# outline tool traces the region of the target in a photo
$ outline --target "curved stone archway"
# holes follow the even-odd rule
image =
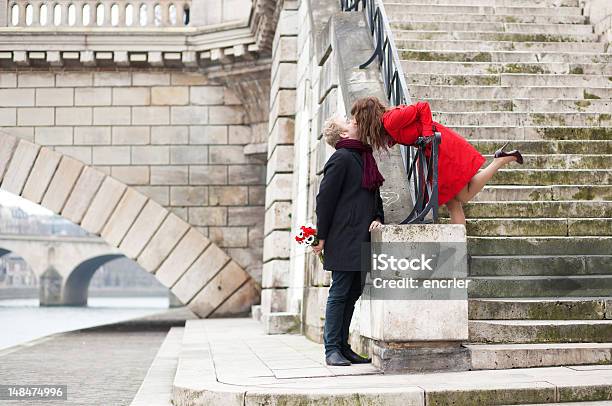
[[[73,158],[53,150],[10,135],[0,134],[0,188],[42,206],[82,227],[89,232],[99,236],[127,257],[136,261],[168,288],[199,317],[217,317],[244,314],[259,300],[259,286],[244,269],[225,252],[192,226],[153,200],[110,176]]]
[[[83,306],[87,304],[88,293],[89,285],[94,274],[100,267],[116,259],[123,258],[123,255],[117,254],[106,254],[88,259],[79,264],[69,275],[64,285],[63,303],[67,305],[79,306]]]

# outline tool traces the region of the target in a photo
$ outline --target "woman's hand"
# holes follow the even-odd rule
[[[318,244],[316,245],[312,245],[313,252],[318,255],[320,254],[323,249],[325,240],[319,240]]]
[[[369,227],[369,230],[370,232],[376,228],[378,228],[382,226],[382,222],[381,224],[380,221],[376,220],[373,220]]]

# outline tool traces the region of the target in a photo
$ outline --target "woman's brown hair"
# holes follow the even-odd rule
[[[384,113],[388,108],[378,97],[372,96],[367,96],[358,99],[354,102],[351,108],[351,114],[355,119],[361,141],[366,144],[371,145],[373,149],[380,150],[378,149],[387,150],[389,142],[390,136],[385,129],[381,120]]]

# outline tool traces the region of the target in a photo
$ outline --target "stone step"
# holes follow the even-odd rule
[[[612,237],[573,237],[569,239],[565,237],[474,237],[468,236],[468,251],[471,256],[507,256],[520,254],[521,256],[540,255],[609,255],[612,251]]]
[[[583,13],[581,7],[555,7],[529,6],[527,5],[518,7],[514,6],[492,6],[474,5],[456,4],[434,4],[423,2],[419,4],[403,3],[385,2],[385,9],[389,15],[393,15],[393,11],[400,11],[404,13],[419,14],[425,10],[430,13],[435,14],[443,13],[456,14],[498,14],[515,16],[532,15],[542,15],[579,16]]]
[[[581,342],[585,343],[594,342],[602,343],[612,341],[612,320],[488,320],[484,321],[476,320],[469,320],[468,325],[470,341],[474,343],[548,343]]]
[[[172,327],[169,331],[154,359],[136,395],[129,406],[172,406],[172,386],[176,370],[184,332],[184,327]]]
[[[506,85],[504,86],[496,86],[488,85],[484,86],[462,85],[458,86],[452,85],[423,85],[416,83],[407,83],[411,95],[421,99],[439,98],[454,99],[458,98],[481,99],[537,98],[542,99],[581,99],[590,100],[605,99],[609,100],[612,99],[612,88],[608,87],[552,86],[535,86],[515,87]],[[409,62],[405,61],[404,69],[409,69]]]
[[[612,65],[608,63],[580,63],[576,64],[562,63],[540,63],[536,62],[528,63],[523,62],[519,63],[483,62],[425,61],[408,61],[403,65],[406,69],[405,73],[432,73],[447,74],[478,75],[508,73],[556,74],[578,74],[601,75],[612,75]]]
[[[570,233],[577,232],[583,228],[590,226],[589,219],[599,219],[612,217],[612,201],[499,201],[472,201],[463,206],[466,217],[470,219],[512,219],[516,218],[531,219],[542,218],[550,219],[561,218],[565,219],[570,218]],[[445,207],[441,207],[439,213],[441,217],[447,217],[447,211]]]
[[[419,31],[405,30],[394,30],[394,36],[396,41],[403,40],[468,40],[491,41],[509,41],[518,42],[522,41],[531,42],[597,42],[598,38],[596,34],[591,33],[575,34],[534,34],[518,32],[478,31],[461,31],[457,30],[451,31],[447,31],[443,30],[423,30]]]
[[[513,169],[501,169],[489,182],[489,184],[496,185],[590,185],[595,184],[612,185],[612,170],[592,169],[587,170],[579,169]]]
[[[447,31],[451,32],[458,31],[473,31],[480,32],[484,31],[505,32],[509,32],[513,33],[518,32],[525,34],[547,34],[570,35],[580,34],[585,35],[589,35],[593,34],[593,26],[584,24],[540,24],[526,23],[480,22],[442,21],[421,21],[417,22],[399,22],[390,24],[392,30],[437,31]]]
[[[501,256],[471,255],[469,259],[470,276],[532,276],[591,275],[602,274],[607,275],[612,265],[612,255],[543,255]]]
[[[557,154],[535,155],[523,154],[524,162],[520,169],[608,169],[612,168],[612,154],[607,155],[601,154]],[[487,158],[486,166],[493,160],[493,154],[484,156]]]
[[[473,370],[545,367],[569,365],[612,364],[612,343],[548,343],[546,344],[466,344],[465,348],[469,348]],[[576,405],[587,406],[582,403],[576,403]]]
[[[513,276],[470,276],[471,281],[468,286],[468,297],[473,298],[514,297],[549,297],[604,296],[611,294],[612,290],[612,275],[587,275],[575,276],[571,275],[557,276]]]
[[[464,5],[468,3],[473,6],[502,6],[525,7],[533,7],[537,6],[546,7],[551,7],[555,9],[559,7],[579,7],[579,0],[468,0],[430,0],[427,4],[436,5]],[[385,8],[387,4],[395,4],[399,3],[404,4],[422,4],[424,0],[394,0],[392,1],[384,1]]]
[[[495,14],[476,13],[456,14],[451,14],[442,12],[436,13],[406,14],[404,10],[405,5],[399,4],[395,4],[386,6],[387,11],[390,21],[394,23],[406,23],[422,21],[436,21],[473,22],[477,21],[484,22],[523,23],[548,24],[585,24],[587,21],[586,17],[581,15],[558,15],[554,14],[548,15],[506,15],[501,13]]]
[[[557,218],[501,218],[479,219],[470,218],[466,220],[466,228],[468,235],[473,236],[612,236],[612,218],[591,218],[579,219]],[[445,224],[451,221],[447,218],[441,218],[440,223]]]
[[[590,200],[594,201],[607,200],[612,201],[612,185],[590,185],[586,186],[576,185],[569,185],[563,186],[559,185],[535,186],[496,185],[487,185],[483,190],[476,195],[473,201],[532,201],[553,200],[557,201],[572,200]]]
[[[485,112],[498,111],[526,112],[535,113],[548,113],[565,112],[569,113],[580,112],[584,112],[605,114],[612,110],[612,100],[592,100],[558,99],[556,100],[544,99],[452,99],[443,98],[441,99],[431,98],[426,100],[428,101],[433,112],[438,112],[442,111],[449,112],[481,111]]]
[[[465,86],[467,85],[490,86],[494,85],[523,87],[528,86],[537,86],[542,87],[547,86],[562,87],[560,86],[577,87],[598,87],[605,88],[611,81],[605,76],[598,74],[594,75],[584,74],[513,74],[509,73],[495,74],[458,74],[424,73],[412,72],[405,75],[407,84],[444,85]]]
[[[577,52],[561,52],[557,51],[543,52],[515,51],[480,51],[458,50],[449,50],[443,51],[415,49],[409,49],[399,48],[398,53],[400,60],[440,61],[465,62],[486,62],[535,63],[539,62],[546,63],[609,63],[612,59],[612,54]],[[499,84],[501,83],[495,82],[489,84]]]
[[[505,149],[518,149],[527,154],[612,154],[612,140],[519,140],[514,140],[508,139],[511,141]],[[497,149],[503,145],[504,140],[492,140],[476,139],[469,142],[483,154],[492,154]],[[566,184],[578,184],[580,183],[564,183]]]
[[[553,145],[549,148],[536,144],[545,140],[551,140],[546,143],[553,143],[557,141],[572,142],[576,143],[593,141],[604,142],[612,140],[612,127],[566,127],[544,126],[526,126],[516,127],[506,126],[502,127],[498,126],[453,126],[452,129],[474,143],[486,140],[499,147],[503,144],[503,140],[512,140],[513,146],[517,142],[533,142],[528,147],[532,151],[540,151],[536,153],[553,153],[561,151],[571,151],[567,153],[595,153],[599,152],[596,148],[604,145],[583,144],[579,148],[576,144],[572,145]],[[559,147],[559,151],[550,149]]]
[[[606,113],[572,112],[565,113],[557,112],[541,112],[489,111],[477,112],[465,111],[463,112],[433,112],[434,120],[450,127],[470,125],[533,126],[563,126],[567,125],[572,126],[605,126],[612,127],[612,114]]]
[[[560,297],[556,298],[485,298],[468,300],[469,320],[527,320],[597,320],[606,319],[612,316],[612,298],[591,298],[587,297],[575,298]]]

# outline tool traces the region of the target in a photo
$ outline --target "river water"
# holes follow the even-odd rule
[[[0,350],[51,334],[118,322],[163,312],[168,310],[169,302],[167,295],[162,297],[88,297],[88,307],[72,307],[68,306],[54,307],[39,307],[39,299],[20,299],[0,300]]]

